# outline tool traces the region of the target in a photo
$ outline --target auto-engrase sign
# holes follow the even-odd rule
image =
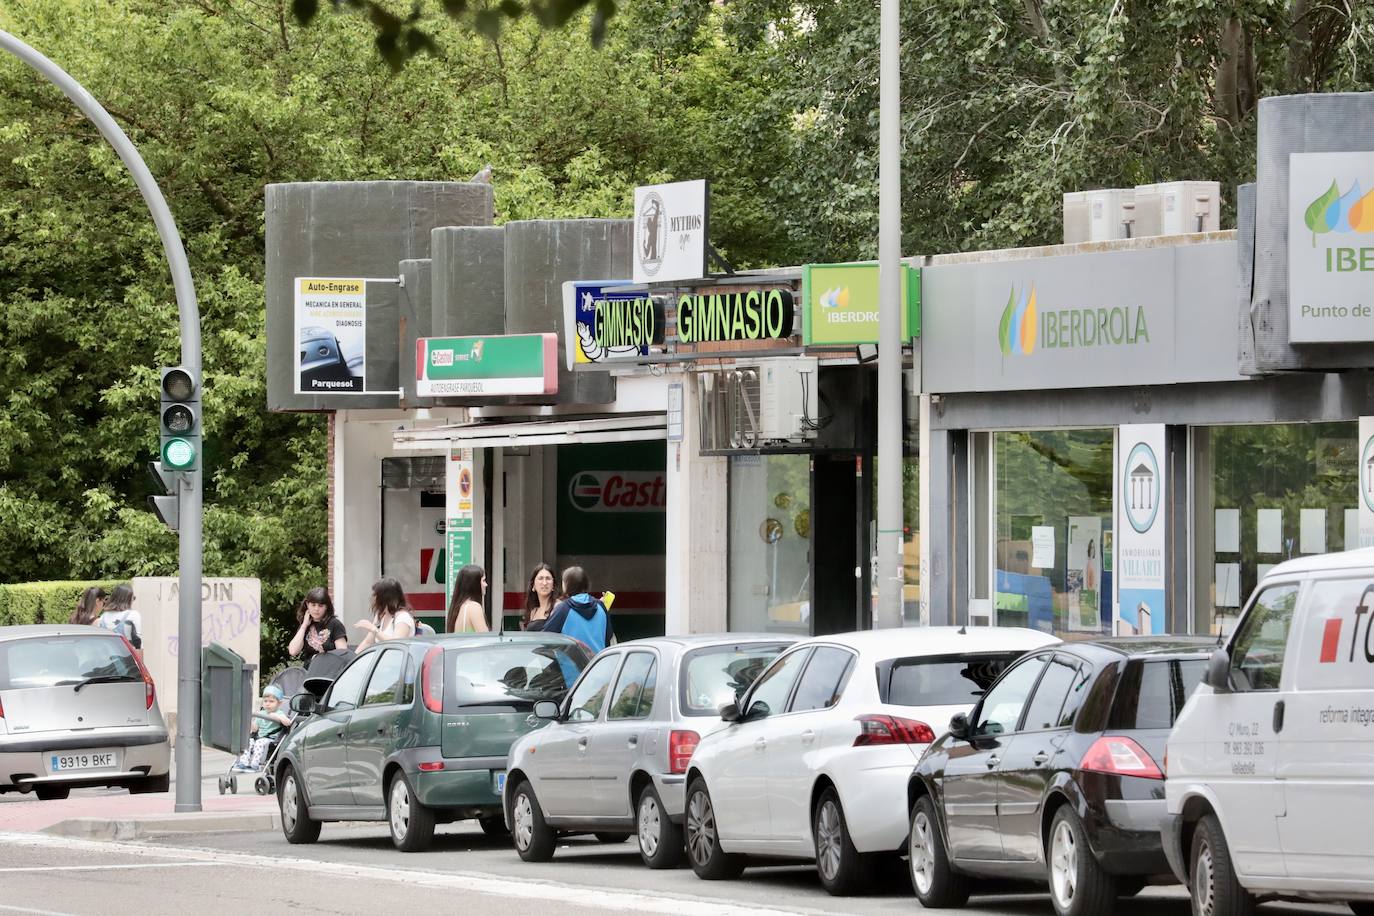
[[[332,278],[300,277],[295,279],[295,335],[298,343],[294,376],[296,394],[347,393],[365,391],[366,335],[366,280],[359,278]]]
[[[704,276],[708,225],[708,184],[704,179],[635,188],[633,278],[635,283],[663,282],[698,279]]]

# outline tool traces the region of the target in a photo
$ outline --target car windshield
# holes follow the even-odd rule
[[[0,642],[0,690],[50,687],[67,684],[74,685],[91,678],[142,680],[137,664],[125,641],[116,636],[92,636],[83,635],[27,638]]]
[[[444,711],[471,714],[531,711],[535,702],[545,700],[560,701],[590,659],[586,650],[577,643],[542,643],[520,640],[459,648],[446,652]]]
[[[1019,651],[970,656],[928,657],[906,657],[878,664],[880,699],[885,704],[909,706],[973,705],[1010,664],[1020,657]]]
[[[755,643],[751,644],[731,644],[699,649],[687,653],[681,666],[680,679],[682,714],[689,716],[717,716],[722,706],[733,703],[789,643]]]
[[[1117,689],[1108,727],[1112,729],[1171,729],[1186,702],[1205,675],[1208,660],[1204,658],[1140,661],[1129,666]]]

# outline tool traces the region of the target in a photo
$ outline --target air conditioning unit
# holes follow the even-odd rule
[[[1078,191],[1063,193],[1063,243],[1072,244],[1090,241],[1090,225],[1087,192]]]
[[[777,358],[741,362],[728,367],[697,373],[700,442],[702,452],[749,450],[773,443],[802,441],[816,437],[817,381],[818,362],[813,358]]]
[[[1176,181],[1137,186],[1135,190],[1137,219],[1135,236],[1165,236],[1218,230],[1220,226],[1221,194],[1220,183],[1215,181]]]
[[[1128,237],[1126,221],[1135,202],[1135,189],[1100,189],[1086,192],[1087,203],[1089,214],[1089,241],[1104,241]]]

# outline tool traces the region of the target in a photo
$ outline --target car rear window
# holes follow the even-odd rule
[[[1001,673],[1023,654],[1018,652],[980,654],[975,656],[920,656],[901,658],[878,663],[878,678],[880,698],[884,704],[911,706],[972,705],[988,689]]]
[[[688,716],[717,716],[722,706],[735,702],[737,698],[790,643],[751,643],[724,645],[696,649],[686,653],[680,666],[680,690],[682,714]]]
[[[1116,693],[1114,705],[1108,724],[1109,729],[1170,729],[1195,688],[1202,681],[1208,662],[1206,658],[1136,661],[1129,664]]]
[[[588,652],[577,643],[543,643],[521,640],[516,642],[494,643],[447,650],[446,655],[444,711],[471,714],[519,712],[531,710],[535,702],[543,700],[561,701],[567,690],[590,660]]]
[[[37,637],[0,642],[0,690],[48,687],[76,683],[91,678],[138,681],[142,679],[136,662],[126,643],[117,636],[82,636]]]

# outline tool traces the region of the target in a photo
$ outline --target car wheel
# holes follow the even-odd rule
[[[428,848],[433,838],[436,820],[433,810],[421,803],[415,796],[404,773],[398,771],[392,779],[387,795],[388,801],[387,812],[392,842],[398,850],[406,852],[422,851]]]
[[[813,813],[813,831],[818,875],[827,891],[836,896],[847,896],[871,883],[873,876],[872,860],[854,848],[838,794],[832,786],[823,793]]]
[[[934,803],[930,796],[924,794],[917,802],[912,813],[908,850],[908,858],[912,884],[919,901],[924,908],[960,908],[967,902],[971,890],[968,876],[954,872],[949,862],[946,846],[935,811]]]
[[[686,798],[686,847],[691,865],[698,877],[708,880],[736,879],[743,871],[744,861],[741,856],[726,853],[721,846],[715,812],[704,780],[699,778],[690,785]]]
[[[651,869],[675,869],[681,862],[683,854],[683,835],[681,827],[673,822],[664,809],[653,785],[648,783],[641,791],[636,806],[636,819],[639,850],[644,864]]]
[[[1216,815],[1209,814],[1199,822],[1193,836],[1190,860],[1190,892],[1193,916],[1251,916],[1255,911],[1255,901],[1238,882],[1229,852],[1229,848]]]
[[[1094,916],[1113,913],[1116,890],[1114,878],[1103,869],[1091,851],[1082,822],[1072,809],[1066,805],[1057,810],[1050,829],[1049,849],[1047,857],[1052,901],[1059,916]]]
[[[526,862],[547,862],[553,858],[557,837],[556,833],[546,822],[529,781],[522,781],[513,793],[511,805],[512,838],[518,854]]]
[[[68,798],[70,791],[70,787],[62,786],[40,785],[35,787],[35,794],[39,800],[59,800]]]
[[[156,794],[168,792],[170,788],[170,774],[146,777],[130,785],[130,794]]]
[[[287,767],[283,773],[278,792],[282,826],[285,837],[290,844],[309,844],[317,841],[321,830],[321,823],[309,817],[304,795],[293,767]]]
[[[510,835],[506,827],[502,817],[498,816],[478,818],[479,824],[484,834],[493,837],[504,837]]]

